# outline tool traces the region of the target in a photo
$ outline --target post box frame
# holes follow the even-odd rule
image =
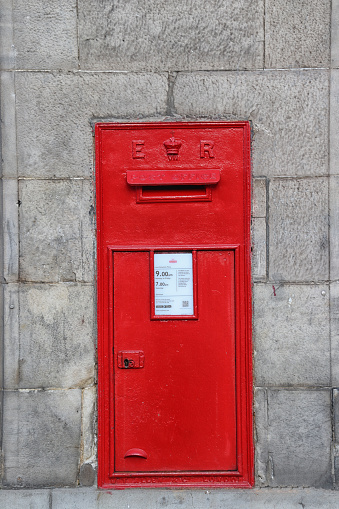
[[[173,123],[166,122],[155,124],[158,129],[176,126],[191,128],[202,126],[217,127],[222,126],[242,128],[244,133],[244,193],[245,229],[244,244],[202,245],[144,245],[116,245],[102,238],[101,232],[104,210],[101,185],[101,133],[106,129],[134,129],[142,125],[154,128],[154,124],[139,123],[121,124],[102,123],[96,124],[96,182],[98,262],[98,291],[97,295],[98,317],[98,483],[100,488],[117,489],[141,487],[206,488],[223,488],[227,487],[246,488],[253,486],[254,479],[252,421],[252,357],[251,334],[251,282],[250,259],[250,212],[251,208],[250,197],[250,126],[248,122],[199,122]],[[236,363],[237,417],[237,470],[221,472],[172,472],[132,473],[114,472],[114,464],[111,459],[114,454],[114,435],[111,431],[114,427],[114,394],[112,388],[112,379],[114,375],[113,336],[113,290],[114,278],[112,256],[115,251],[173,251],[226,250],[233,250],[235,255],[236,301]]]

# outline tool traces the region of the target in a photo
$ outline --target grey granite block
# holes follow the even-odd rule
[[[76,0],[51,0],[47,2],[43,0],[13,0],[13,21],[16,67],[20,69],[73,69],[78,67],[77,26],[77,19]]]
[[[94,485],[96,480],[96,472],[94,468],[91,464],[85,463],[81,465],[79,475],[79,481],[81,486],[87,486],[89,487]]]
[[[277,386],[318,386],[330,384],[330,351],[329,328],[329,289],[327,285],[287,285],[255,284],[253,298],[254,306],[254,338],[255,360],[255,374],[256,384],[260,386],[272,385]]]
[[[314,179],[275,179],[270,182],[269,201],[269,274],[274,281],[318,281],[327,280],[329,276],[328,211],[328,181],[324,177]]]
[[[293,486],[309,486],[327,488],[332,488],[331,457],[331,399],[329,390],[311,391],[280,391],[268,390],[268,445],[270,465],[269,469],[270,473],[268,480],[269,485],[274,487]]]
[[[338,456],[334,456],[334,480],[335,478],[334,485],[335,489],[338,490],[339,488],[339,458]]]
[[[95,438],[97,417],[96,413],[97,391],[95,386],[91,386],[83,389],[82,398],[82,431],[81,456],[80,461],[84,464],[93,464],[95,467],[97,458],[96,455]]]
[[[19,206],[18,201],[18,182],[14,179],[3,179],[3,205],[2,209],[3,231],[3,274],[4,280],[8,283],[18,281],[19,273],[19,229],[18,210]]]
[[[50,502],[51,492],[48,490],[10,490],[2,489],[0,492],[0,506],[4,509],[10,508],[11,509],[50,509]]]
[[[252,202],[252,216],[256,218],[266,218],[266,178],[253,178]]]
[[[4,355],[4,385],[5,389],[14,388],[18,387],[20,379],[20,367],[19,358],[20,354],[19,329],[19,315],[20,311],[19,302],[19,284],[6,284],[4,287]]]
[[[330,219],[330,278],[332,281],[339,280],[339,202],[338,198],[339,190],[339,176],[332,175],[329,180],[329,197]]]
[[[16,114],[15,73],[2,71],[0,75],[0,98],[1,120],[1,134],[0,145],[2,161],[1,169],[3,177],[17,177],[17,151],[16,128]]]
[[[43,284],[37,285],[29,284],[20,286],[20,330],[19,387],[25,388],[46,387],[58,388],[65,387],[83,387],[93,382],[95,365],[94,350],[94,291],[92,286],[86,285],[62,284]]]
[[[74,180],[23,180],[19,182],[20,216],[20,281],[54,282],[63,281],[93,281],[94,259],[94,234],[92,189],[89,181],[80,179]]]
[[[179,73],[174,84],[174,105],[178,115],[193,117],[224,117],[232,120],[247,119],[252,121],[253,138],[252,143],[253,173],[258,176],[282,176],[323,175],[328,173],[328,105],[329,75],[327,70],[307,70],[303,71],[282,71],[199,73]]]
[[[13,14],[12,12],[13,8],[13,4],[12,0],[0,0],[0,69],[10,69],[14,68],[15,62],[15,48],[14,44],[13,23]]]
[[[333,400],[333,413],[334,427],[333,425],[334,433],[334,440],[337,446],[338,444],[339,446],[339,389],[335,388],[337,389],[333,389],[333,396],[332,394]]]
[[[53,490],[52,495],[52,509],[64,509],[68,508],[77,509],[82,509],[87,508],[94,509],[98,509],[100,506],[99,500],[103,501],[107,496],[108,493],[112,494],[112,491],[100,490],[88,488],[78,488],[76,489],[63,489]],[[115,497],[109,496],[110,503],[114,506],[114,501]]]
[[[331,5],[332,9],[331,14],[331,64],[334,68],[339,66],[339,0],[332,0]]]
[[[339,69],[331,69],[331,78],[330,101],[330,173],[333,175],[339,175],[339,149],[338,136],[339,114]],[[339,55],[339,48],[338,53]],[[339,6],[338,9],[339,12]]]
[[[167,88],[168,83],[166,74],[90,73],[22,73],[18,74],[16,81],[17,95],[18,146],[18,158],[19,172],[20,176],[58,177],[91,176],[93,171],[93,139],[90,123],[91,119],[112,118],[136,118],[166,114]]]
[[[66,485],[70,486],[75,485],[78,469],[81,423],[81,390],[75,389],[64,391],[59,390],[53,391],[5,392],[3,445],[4,453],[4,476],[3,481],[5,486],[20,487],[33,487]]]
[[[287,0],[267,0],[265,7],[265,66],[269,68],[328,67],[330,58],[330,25],[331,5],[328,0]]]
[[[267,486],[268,482],[267,479],[269,464],[268,459],[269,459],[268,436],[268,408],[267,389],[261,388],[255,388],[254,393],[254,428],[255,450],[255,482],[257,486]]]
[[[252,275],[255,280],[261,280],[266,279],[266,269],[267,271],[266,262],[266,218],[253,218],[252,221]]]
[[[136,509],[160,509],[164,507],[171,509],[178,508],[187,509],[283,509],[336,509],[339,504],[339,493],[332,490],[308,488],[296,489],[283,488],[241,489],[199,489],[195,490],[135,489],[117,491],[88,488],[52,489],[52,509],[82,509],[86,508],[97,509],[119,509],[123,508]],[[22,491],[18,491],[18,498],[21,498]]]
[[[332,386],[339,387],[339,282],[337,281],[330,284],[330,319],[331,341],[331,368]]]
[[[207,5],[203,0],[190,1],[178,0],[174,2],[162,0],[155,1],[145,0],[141,3],[136,0],[131,0],[127,3],[121,0],[113,4],[97,0],[80,0],[79,7],[80,59],[82,69],[146,70],[231,69],[250,69],[262,67],[263,59],[263,28],[264,2],[247,0],[240,2],[210,0]]]

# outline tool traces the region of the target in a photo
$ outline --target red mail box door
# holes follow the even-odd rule
[[[235,357],[234,251],[197,251],[198,308],[199,320],[150,320],[150,256],[148,252],[114,252],[114,346],[116,366],[118,351],[142,351],[144,355],[144,367],[140,369],[116,369],[115,381],[115,471],[158,471],[235,470],[237,465],[236,442]],[[137,450],[136,455],[127,452]],[[140,450],[144,451],[144,456],[140,456]]]
[[[96,125],[96,182],[98,265],[98,486],[106,488],[145,487],[250,487],[253,482],[251,345],[250,211],[250,127],[248,122],[142,122],[138,123],[100,123]],[[159,268],[166,253],[171,253],[183,263],[174,291],[174,279]],[[190,269],[182,268],[189,258]]]

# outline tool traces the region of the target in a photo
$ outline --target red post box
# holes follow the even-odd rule
[[[96,124],[96,163],[98,266],[99,474],[98,485],[106,488],[143,487],[251,487],[253,480],[251,353],[250,245],[250,130],[248,122]]]

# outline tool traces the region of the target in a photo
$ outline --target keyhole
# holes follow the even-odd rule
[[[124,360],[124,364],[125,368],[128,368],[129,366],[129,361],[126,357]]]

